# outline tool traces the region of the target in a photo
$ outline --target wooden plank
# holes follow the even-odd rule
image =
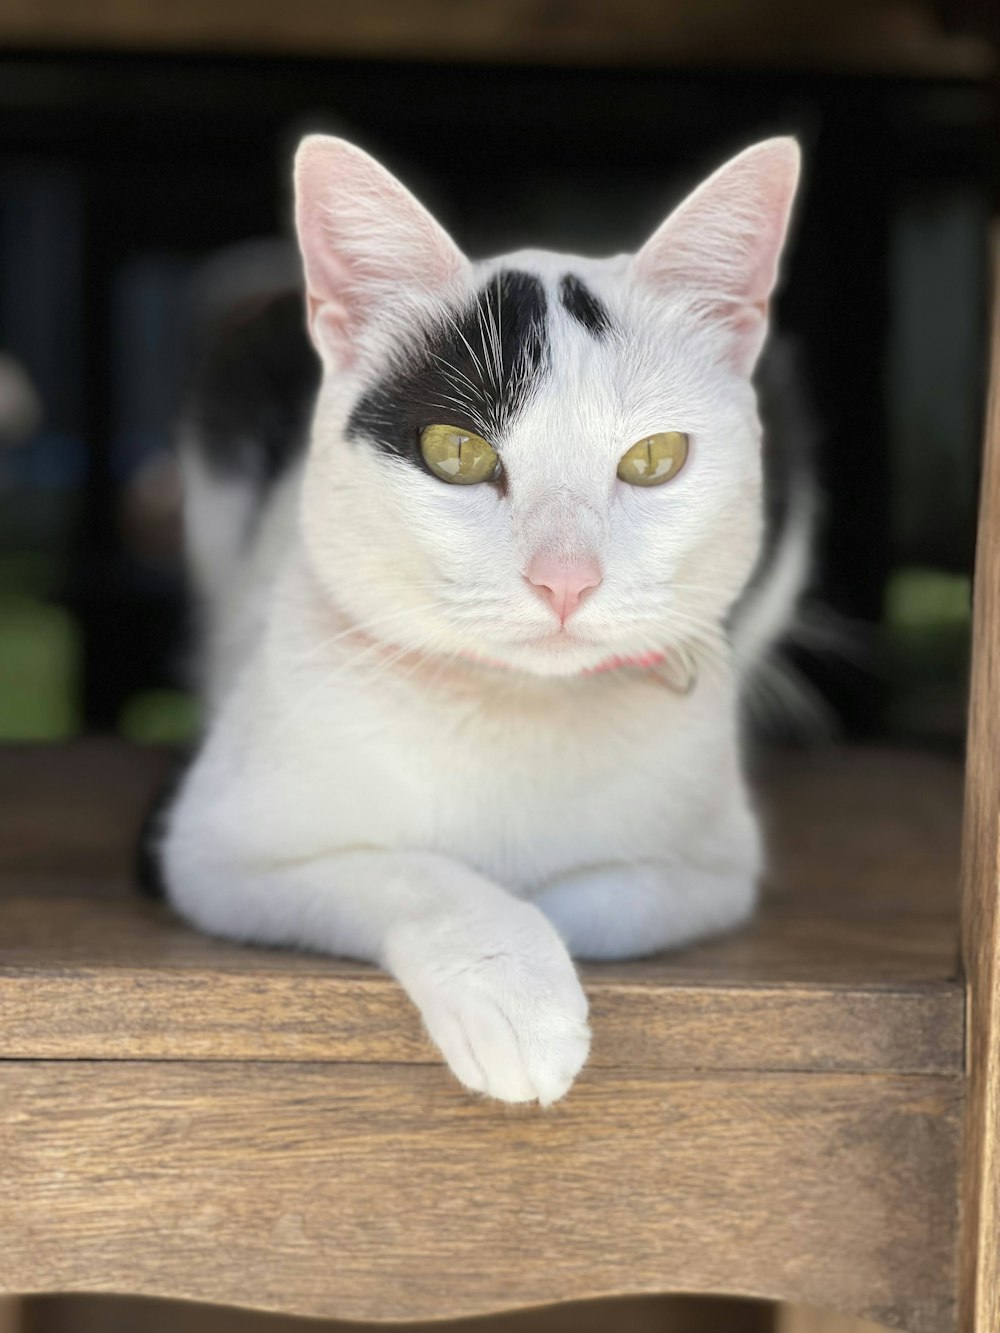
[[[766,784],[774,823],[774,868],[764,910],[749,930],[671,956],[583,970],[593,1009],[596,1065],[666,1068],[923,1072],[959,1071],[963,1064],[964,995],[955,973],[957,858],[961,777],[959,765],[908,754],[835,752],[778,764]],[[76,746],[64,752],[10,751],[0,762],[0,877],[0,1055],[38,1058],[271,1059],[428,1062],[435,1059],[401,993],[388,978],[362,965],[284,951],[244,949],[203,938],[126,889],[127,846],[151,783],[142,754]],[[80,864],[90,873],[109,865],[111,878],[74,874]]]
[[[527,1311],[449,1322],[443,1333],[609,1333],[753,1333],[775,1333],[772,1310],[766,1303],[734,1299],[678,1296],[617,1299],[608,1301],[574,1302]],[[169,1333],[257,1333],[372,1333],[371,1323],[344,1322],[304,1325],[300,1319],[193,1303],[130,1297],[73,1296],[37,1298],[26,1303],[25,1324],[17,1333]],[[428,1333],[426,1324],[393,1325],[393,1333]]]
[[[677,1078],[645,1072],[585,1072],[573,1096],[546,1113],[469,1099],[442,1069],[360,1066],[0,1062],[0,1286],[9,1291],[108,1291],[176,1297],[324,1317],[399,1319],[454,1317],[572,1299],[677,1290],[779,1297],[868,1317],[912,1333],[942,1333],[953,1326],[957,1162],[962,1079],[853,1076],[736,1075]]]
[[[966,813],[963,846],[963,959],[969,992],[968,1053],[969,1092],[964,1169],[964,1227],[961,1272],[961,1333],[996,1333],[1000,1326],[1000,1017],[1000,752],[997,745],[997,720],[1000,715],[1000,237],[998,233],[991,365],[976,560],[972,675],[967,757]]]
[[[813,1309],[808,1307],[787,1305],[780,1308],[777,1315],[773,1333],[882,1333],[883,1326],[874,1324],[866,1320],[860,1320],[834,1312]]]
[[[0,1058],[91,1059],[301,1060],[338,1062],[434,1064],[441,1059],[422,1032],[417,1015],[398,986],[384,974],[347,965],[310,963],[307,970],[255,974],[252,954],[239,972],[158,972],[128,968],[92,968],[53,977],[32,969],[13,969],[0,977]],[[588,967],[584,973],[595,1037],[590,1063],[606,1068],[937,1073],[961,1072],[963,1055],[962,994],[958,987],[912,989],[873,988],[867,991],[640,983],[628,984]]]
[[[620,0],[612,7],[600,0],[576,0],[570,5],[554,5],[548,0],[479,0],[473,5],[454,0],[337,0],[287,0],[278,7],[265,0],[243,0],[239,6],[220,0],[172,0],[168,5],[119,0],[5,0],[0,12],[0,38],[6,46],[273,53],[418,59],[572,63],[749,66],[859,70],[978,78],[987,75],[996,62],[987,40],[973,32],[955,32],[934,19],[932,7],[911,0],[842,0],[835,6],[820,0],[755,0],[736,5],[726,0]]]

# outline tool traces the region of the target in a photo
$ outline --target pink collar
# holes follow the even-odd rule
[[[578,677],[589,677],[628,669],[647,673],[654,680],[682,697],[691,693],[697,681],[696,665],[687,652],[648,651],[634,656],[614,656],[574,674]],[[459,656],[467,663],[515,674],[519,669],[502,662],[463,652]],[[563,679],[574,679],[570,676]]]
[[[635,656],[615,656],[607,659],[594,667],[584,670],[581,674],[588,675],[601,674],[621,668],[635,668],[643,670],[647,670],[663,664],[667,661],[667,653],[655,651],[649,651]]]
[[[686,696],[692,692],[697,682],[697,666],[690,654],[683,650],[673,652],[650,651],[632,656],[614,656],[599,662],[596,666],[584,669],[576,674],[583,677],[605,674],[622,669],[630,669],[646,672],[657,682],[680,696]],[[517,670],[507,664],[463,653],[461,657],[472,663],[510,672]]]

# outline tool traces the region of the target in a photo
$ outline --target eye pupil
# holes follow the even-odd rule
[[[495,480],[501,469],[499,458],[490,444],[482,437],[455,427],[441,424],[424,427],[420,435],[421,452],[428,469],[442,480],[452,483],[466,485]]]
[[[639,486],[654,486],[670,480],[681,470],[688,456],[689,440],[685,433],[676,430],[657,433],[638,441],[622,456],[617,469],[617,476],[626,483]]]

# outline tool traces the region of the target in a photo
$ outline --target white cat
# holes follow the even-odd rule
[[[163,825],[162,861],[169,899],[188,920],[214,935],[310,948],[380,963],[404,986],[455,1075],[469,1088],[503,1100],[553,1102],[568,1090],[588,1055],[587,1002],[570,958],[620,959],[679,945],[743,923],[753,908],[762,848],[741,769],[737,703],[742,679],[788,618],[806,567],[807,525],[792,508],[765,552],[760,431],[750,376],[760,352],[800,161],[793,139],[773,139],[744,151],[693,192],[636,255],[597,260],[532,250],[471,263],[413,197],[368,155],[335,138],[307,137],[296,158],[297,220],[307,286],[308,328],[323,368],[306,449],[312,371],[306,347],[280,349],[267,319],[242,332],[205,388],[182,441],[190,557],[205,606],[208,734]]]

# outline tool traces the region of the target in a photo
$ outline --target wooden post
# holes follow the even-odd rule
[[[968,993],[967,1062],[968,1078],[966,1131],[962,1193],[963,1223],[960,1260],[959,1333],[996,1333],[1000,1328],[1000,902],[1000,583],[1000,263],[994,262],[995,282],[990,386],[986,420],[976,562],[972,673],[966,773],[966,794],[963,857],[962,954]],[[1000,251],[1000,232],[994,258]]]

